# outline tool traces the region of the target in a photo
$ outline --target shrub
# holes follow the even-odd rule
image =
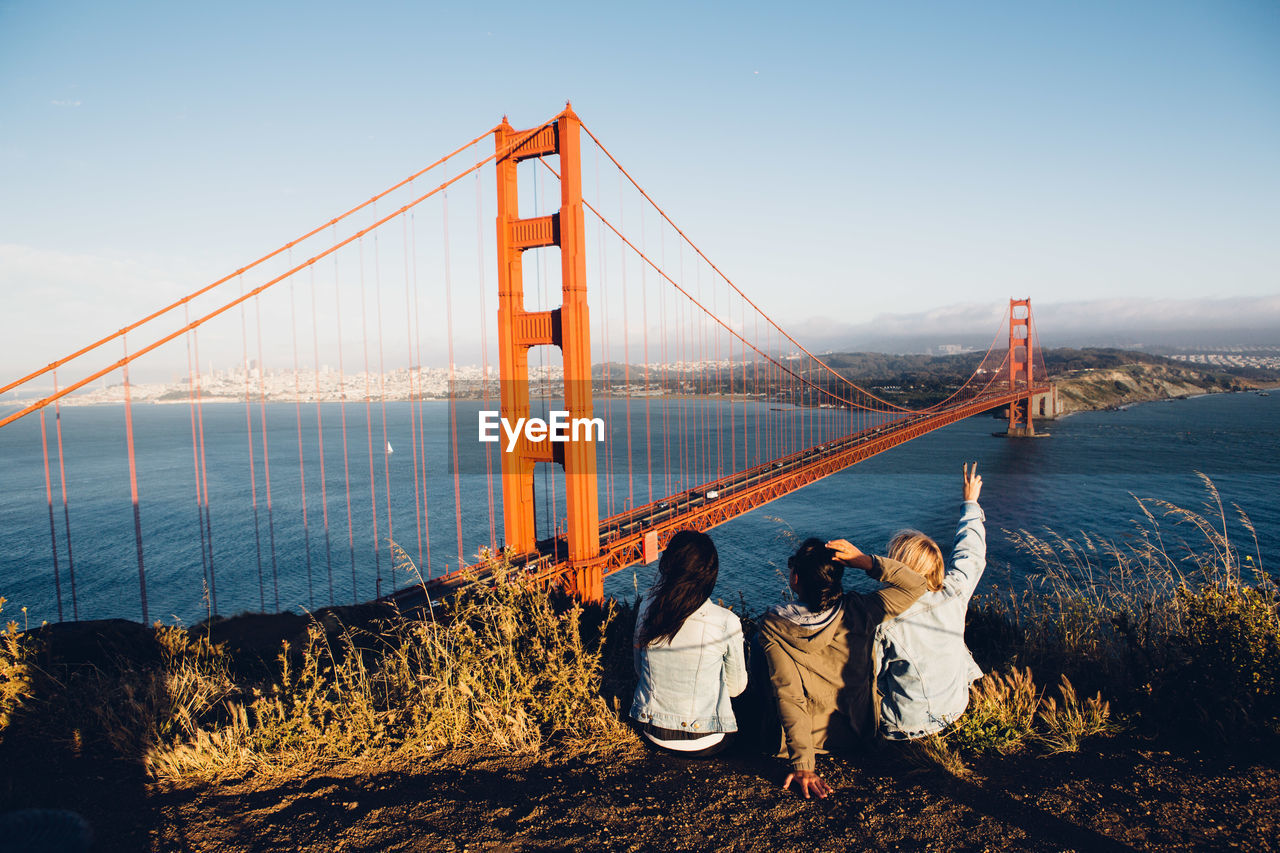
[[[1175,598],[1181,621],[1181,630],[1172,638],[1184,655],[1172,671],[1165,694],[1165,703],[1186,703],[1202,722],[1224,737],[1233,730],[1268,729],[1274,732],[1280,724],[1280,599],[1273,584],[1263,582],[1256,586],[1211,585],[1198,588],[1180,587]]]
[[[8,727],[15,712],[32,694],[33,668],[31,662],[34,651],[28,639],[20,630],[16,622],[10,621],[0,632],[0,738]],[[6,600],[0,596],[0,612]]]
[[[1001,754],[1020,752],[1033,747],[1050,754],[1076,751],[1082,738],[1116,731],[1118,727],[1111,721],[1109,704],[1099,694],[1082,702],[1070,681],[1065,676],[1060,679],[1058,699],[1047,695],[1035,685],[1030,668],[1012,670],[1006,674],[990,673],[971,687],[969,707],[955,725],[941,736],[950,749],[973,755],[994,751]]]
[[[584,630],[584,609],[501,567],[491,581],[473,583],[459,592],[446,619],[430,609],[420,617],[397,616],[372,631],[340,627],[333,641],[320,623],[312,621],[300,649],[283,648],[278,680],[258,687],[246,701],[228,699],[220,725],[199,727],[154,749],[147,764],[155,777],[170,779],[395,753],[423,754],[451,746],[480,744],[514,752],[535,752],[552,739],[567,753],[610,752],[636,742],[601,694],[601,639],[607,632],[612,613],[601,613],[598,630]]]
[[[1039,672],[1067,677],[1091,691],[1102,690],[1126,712],[1140,716],[1145,726],[1171,732],[1210,732],[1224,738],[1276,730],[1280,723],[1280,599],[1273,581],[1252,567],[1261,564],[1261,554],[1242,557],[1227,535],[1227,515],[1217,490],[1202,476],[1209,498],[1202,513],[1157,500],[1138,500],[1141,517],[1123,546],[1082,533],[1073,538],[1021,531],[1011,534],[1018,549],[1030,560],[1032,584],[1018,592],[990,592],[975,596],[966,633],[977,658],[988,668],[1033,667]],[[1252,523],[1237,507],[1241,527],[1252,533]]]
[[[1073,686],[1066,676],[1062,676],[1059,686],[1061,705],[1051,696],[1043,697],[1037,712],[1037,740],[1048,753],[1053,754],[1078,751],[1082,738],[1096,735],[1109,734],[1119,730],[1119,726],[1110,720],[1110,704],[1103,700],[1100,692],[1093,697],[1080,701]]]
[[[1033,736],[1035,715],[1041,701],[1040,691],[1036,688],[1029,668],[1019,670],[1015,668],[1006,675],[990,673],[971,687],[969,708],[946,736],[951,745],[968,753],[979,754],[990,751],[1006,754],[1021,750]]]
[[[125,662],[114,672],[94,671],[81,676],[72,688],[85,703],[105,741],[122,757],[141,760],[161,745],[194,736],[211,718],[224,709],[224,701],[238,692],[229,672],[226,650],[211,643],[207,636],[193,634],[181,628],[155,623],[154,630],[160,653],[160,668],[139,668]]]

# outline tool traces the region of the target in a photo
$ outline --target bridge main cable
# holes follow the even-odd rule
[[[582,204],[653,270],[726,331],[766,360],[802,384],[833,400],[868,411],[881,411],[874,407],[855,400],[847,399],[794,371],[734,329],[676,281],[594,206],[584,198]],[[886,401],[843,376],[802,346],[737,288],[687,237],[619,164],[619,169],[645,198],[681,236],[716,272],[739,296],[780,333],[833,376],[875,401],[881,403],[903,415],[919,414],[937,411],[957,397],[979,375],[977,370],[948,398],[932,406],[920,409],[911,409]],[[987,351],[979,363],[979,368],[994,351],[1006,318],[1006,313]],[[555,176],[559,177],[558,171],[539,157],[540,162]],[[604,147],[600,147],[617,166],[617,162]],[[989,388],[994,379],[990,379],[984,389]],[[583,126],[584,130],[595,140],[594,136]]]
[[[673,221],[666,213],[638,183],[584,123],[583,129],[635,188],[655,210],[710,267],[730,287],[749,305],[784,337],[807,356],[841,381],[854,387],[872,399],[889,407],[905,413],[911,410],[878,397],[840,374],[802,345],[756,305]]]
[[[1,394],[32,380],[124,335],[212,290],[238,276],[281,254],[408,184],[467,149],[477,144],[493,131],[490,130],[389,188],[342,214],[243,267],[163,308],[79,350],[0,388]]]
[[[502,151],[495,152],[421,196],[289,270],[146,346],[136,350],[106,367],[1,419],[0,428],[15,421],[124,366],[186,333],[198,328],[206,322],[255,296],[321,260],[406,212],[521,145],[544,127],[545,123],[529,131]],[[145,323],[235,277],[238,273],[233,274],[110,336],[1,389],[1,394],[127,333]],[[284,251],[304,238],[300,238],[245,268],[249,268]],[[382,196],[377,196],[359,207],[363,207]],[[403,186],[407,180],[396,186]]]

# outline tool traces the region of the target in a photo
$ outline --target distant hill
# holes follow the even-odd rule
[[[1250,390],[1253,386],[1236,377],[1221,373],[1211,373],[1183,366],[1148,363],[1132,363],[1110,367],[1087,368],[1068,372],[1055,377],[1060,404],[1064,413],[1079,411],[1113,408],[1133,403],[1213,393]]]
[[[1163,356],[1114,348],[1058,348],[1043,350],[1044,366],[1050,379],[1076,380],[1081,389],[1071,408],[1105,407],[1145,399],[1248,388],[1252,385],[1280,383],[1280,370],[1195,366]],[[823,353],[819,359],[838,374],[892,403],[912,408],[933,405],[954,393],[972,376],[985,353],[972,352],[949,355],[897,354],[874,352]],[[645,371],[644,364],[594,364],[593,379],[600,392],[661,396],[666,394],[723,395],[744,393],[744,374],[727,369],[730,363],[696,362]],[[756,374],[745,380],[747,394],[773,400],[801,402],[794,383],[777,370]],[[823,368],[798,357],[787,364],[793,372],[806,376],[821,375]],[[1105,393],[1084,375],[1092,371],[1111,371],[1098,381],[1111,384],[1114,393]]]
[[[1070,410],[1105,407],[1172,396],[1243,389],[1256,382],[1265,383],[1280,381],[1280,372],[1254,369],[1198,369],[1162,356],[1114,348],[1059,348],[1043,350],[1044,365],[1050,377],[1063,381]],[[895,403],[914,407],[936,403],[960,387],[981,361],[983,353],[973,352],[947,356],[909,355],[858,352],[823,354],[822,360],[846,378]]]

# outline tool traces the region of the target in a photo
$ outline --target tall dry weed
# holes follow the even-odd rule
[[[1029,668],[1015,669],[1005,674],[990,673],[971,687],[969,707],[947,736],[951,744],[971,753],[982,753],[990,751],[1007,754],[1021,750],[1035,734],[1034,723],[1037,710],[1041,702],[1041,691],[1036,687]]]
[[[158,778],[172,779],[390,754],[424,755],[447,747],[477,745],[513,752],[536,752],[552,741],[569,753],[609,753],[634,742],[634,737],[601,693],[602,648],[612,614],[606,611],[588,631],[583,609],[499,565],[491,581],[470,584],[457,595],[446,615],[431,607],[418,616],[400,614],[369,631],[343,627],[333,640],[319,623],[311,623],[301,648],[282,650],[278,680],[258,687],[247,701],[229,701],[221,725],[202,728],[161,745],[150,754],[147,765]]]
[[[935,745],[931,748],[943,766],[959,758],[943,760],[948,752],[979,754],[993,751],[1002,754],[1011,754],[1031,749],[1050,754],[1076,751],[1084,738],[1118,731],[1119,726],[1112,720],[1110,706],[1099,694],[1082,701],[1070,681],[1064,676],[1060,679],[1057,698],[1037,687],[1029,668],[1015,669],[1005,673],[990,673],[970,687],[970,706],[953,727],[940,736],[945,745]]]
[[[1048,753],[1054,754],[1078,751],[1081,740],[1087,737],[1116,732],[1120,727],[1111,720],[1110,704],[1103,699],[1100,693],[1081,702],[1074,687],[1066,676],[1062,676],[1059,684],[1060,702],[1051,696],[1044,696],[1037,711],[1037,727],[1036,738]]]
[[[968,632],[973,648],[988,667],[1035,667],[1039,671],[1065,675],[1092,690],[1104,690],[1128,711],[1173,728],[1212,728],[1226,738],[1245,730],[1276,729],[1280,722],[1280,605],[1275,583],[1263,569],[1255,528],[1239,507],[1233,507],[1236,520],[1252,537],[1252,554],[1242,554],[1228,537],[1230,515],[1213,483],[1201,474],[1207,499],[1199,512],[1156,499],[1135,499],[1139,512],[1131,536],[1119,543],[1083,533],[1068,538],[1050,530],[1038,535],[1022,530],[1009,534],[1027,562],[1031,586],[1018,592],[988,593],[975,596]]]
[[[17,709],[33,695],[32,688],[34,673],[32,662],[34,652],[31,642],[14,621],[9,621],[0,631],[0,738],[8,727]],[[0,613],[7,600],[0,596]]]
[[[112,672],[93,671],[76,678],[74,691],[96,723],[93,728],[117,754],[130,759],[142,760],[160,745],[192,737],[224,708],[225,701],[239,691],[231,676],[225,649],[211,643],[208,637],[177,627],[156,623],[154,630],[160,653],[160,667],[140,668],[126,664]],[[68,687],[62,684],[61,691],[67,693]]]

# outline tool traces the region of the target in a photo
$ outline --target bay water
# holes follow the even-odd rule
[[[216,596],[218,612],[299,610],[366,600],[412,582],[411,570],[387,545],[392,537],[422,574],[436,575],[458,565],[460,530],[465,560],[501,530],[501,497],[495,493],[491,517],[488,470],[498,470],[498,449],[474,441],[479,401],[422,403],[352,404],[204,405],[203,424],[209,499],[207,525],[197,506],[192,413],[184,404],[133,407],[147,599],[151,618],[190,624],[206,616]],[[976,461],[985,483],[981,501],[987,516],[990,566],[982,585],[1017,585],[1035,566],[1013,546],[1012,530],[1127,541],[1144,518],[1138,499],[1159,500],[1218,516],[1200,474],[1210,478],[1226,503],[1226,527],[1234,544],[1273,573],[1280,561],[1280,398],[1249,393],[1164,401],[1076,415],[1042,426],[1051,438],[1010,440],[993,436],[1002,423],[986,416],[969,418],[878,455],[711,530],[722,558],[717,597],[756,612],[783,595],[786,559],[804,537],[845,537],[868,552],[881,552],[894,531],[922,529],[948,548],[960,510],[961,464]],[[51,536],[39,416],[31,415],[0,430],[0,594],[7,599],[3,617],[33,624],[59,619],[54,566],[55,540],[64,619],[73,617],[70,566],[75,568],[75,608],[80,618],[141,618],[140,587],[122,407],[62,407],[68,503],[64,514],[53,412],[46,417],[54,524]],[[703,420],[660,417],[667,401],[598,401],[612,439],[602,453],[602,514],[638,504],[755,462],[762,448],[740,438],[749,424],[798,418],[801,411],[771,404],[695,400]],[[564,515],[562,485],[543,477],[539,484],[539,533],[551,533]],[[624,599],[648,587],[654,566],[625,569],[606,580],[606,592]],[[1197,534],[1171,517],[1162,522],[1174,552],[1181,537],[1197,545]],[[844,414],[811,411],[803,416],[835,424]],[[629,422],[634,435],[656,436],[649,445],[622,440]],[[458,425],[458,462],[448,437],[450,419]],[[270,500],[262,445],[265,426],[270,470]],[[1238,512],[1249,515],[1257,538],[1238,520]],[[414,507],[426,501],[426,532]],[[455,513],[455,475],[462,503]]]

